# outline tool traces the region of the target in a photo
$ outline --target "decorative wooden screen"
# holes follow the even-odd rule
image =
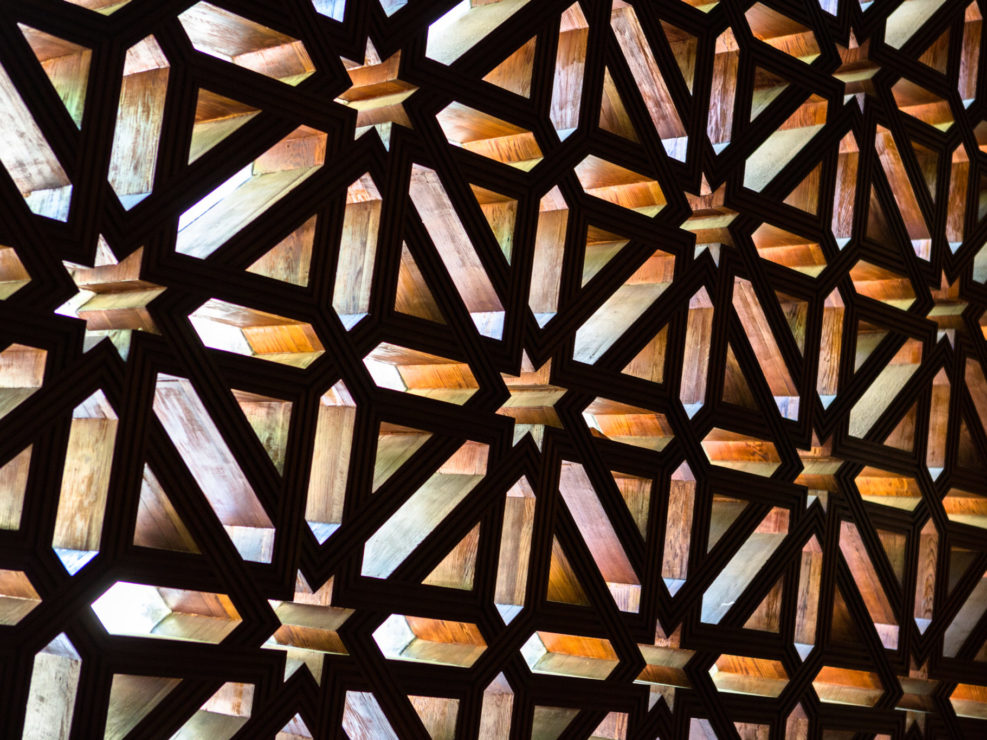
[[[987,100],[981,66],[983,0],[636,0],[4,0],[0,8],[0,731],[3,738],[654,738],[987,737]]]

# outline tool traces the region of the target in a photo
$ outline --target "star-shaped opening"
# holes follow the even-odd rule
[[[356,133],[358,137],[375,127],[386,147],[389,143],[391,128],[395,123],[412,129],[412,125],[403,106],[404,101],[419,88],[399,79],[401,52],[397,52],[382,60],[370,39],[368,39],[363,60],[358,61],[341,58],[351,81],[351,86],[334,100],[357,111]]]
[[[86,320],[85,350],[89,349],[104,339],[109,339],[123,358],[127,356],[133,331],[159,333],[147,305],[166,289],[140,278],[143,248],[138,249],[123,260],[118,262],[104,239],[100,238],[93,267],[69,263],[65,265],[78,289],[77,294],[55,311],[59,314]]]

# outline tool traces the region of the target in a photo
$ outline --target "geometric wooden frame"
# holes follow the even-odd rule
[[[981,69],[984,1],[580,0],[166,0],[10,0],[0,8],[0,709],[5,737],[609,737],[980,737],[987,727],[987,77]]]

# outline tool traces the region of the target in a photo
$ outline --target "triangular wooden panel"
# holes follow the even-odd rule
[[[473,587],[476,564],[476,558],[480,535],[480,526],[478,523],[442,560],[422,582],[431,585],[468,590]]]
[[[604,68],[604,77],[603,100],[600,116],[600,128],[635,142],[640,141],[629,118],[618,88],[608,68]]]
[[[531,91],[531,78],[537,38],[533,37],[484,76],[483,80],[525,97],[530,97]]]
[[[573,569],[565,552],[557,539],[553,538],[552,545],[549,577],[546,598],[550,601],[554,601],[582,605],[588,605],[589,601]]]
[[[165,492],[149,467],[145,465],[142,484],[140,504],[138,509],[136,529],[133,540],[135,545],[196,553],[200,550]]]
[[[193,129],[189,159],[190,164],[212,149],[252,119],[259,112],[256,108],[204,89],[199,89],[195,117],[196,125]]]
[[[304,286],[308,284],[312,251],[316,225],[316,217],[312,216],[302,226],[295,230],[247,268],[248,272],[283,281],[295,285]]]
[[[81,127],[92,52],[88,48],[28,26],[19,24],[24,36],[77,127]]]
[[[405,243],[402,247],[398,281],[398,287],[394,306],[396,311],[439,323],[445,323],[441,311],[432,294],[408,247]]]

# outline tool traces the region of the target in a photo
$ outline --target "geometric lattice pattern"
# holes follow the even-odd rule
[[[666,0],[161,0],[8,0],[0,6],[0,685],[3,737],[48,738],[814,738],[987,737],[987,106],[981,0]]]

